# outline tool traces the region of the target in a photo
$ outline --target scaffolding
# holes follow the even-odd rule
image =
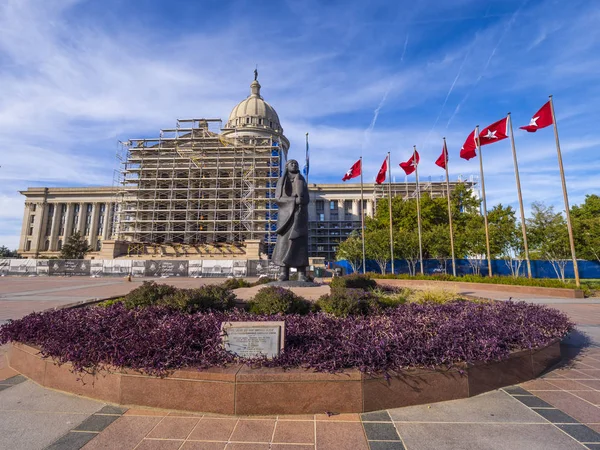
[[[157,139],[131,139],[126,142],[118,182],[115,234],[118,240],[130,242],[130,253],[135,255],[173,253],[179,256],[188,256],[210,254],[235,255],[244,254],[243,242],[249,239],[262,240],[266,245],[267,253],[271,252],[276,240],[277,206],[275,202],[275,187],[280,174],[284,150],[277,136],[238,135],[237,131],[226,135],[221,134],[221,119],[178,119],[175,129],[162,129]]]

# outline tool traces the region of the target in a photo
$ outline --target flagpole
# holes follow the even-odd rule
[[[479,125],[476,126],[475,137],[477,149],[477,152],[479,156],[481,185],[482,191],[484,220],[486,240],[486,246],[488,265],[488,276],[492,278],[492,268],[490,247],[488,222],[487,211],[486,198],[484,176],[483,168],[482,155],[479,137]]]
[[[361,193],[361,202],[360,206],[361,222],[362,247],[363,269],[363,274],[367,273],[366,272],[366,262],[365,241],[365,237],[364,214],[364,201],[363,176],[362,155],[360,158],[360,171]]]
[[[569,237],[571,253],[573,262],[573,266],[576,284],[577,287],[580,287],[580,280],[574,242],[572,226],[570,215],[570,210],[569,206],[567,189],[562,158],[559,141],[557,126],[553,101],[553,97],[551,94],[549,97],[555,136],[558,159],[563,192]]]
[[[448,160],[448,155],[447,151],[446,138],[443,138],[444,145],[443,149],[444,153],[445,165],[446,185],[447,189],[447,194],[448,212],[449,222],[450,240],[451,246],[452,264],[453,276],[457,277],[456,272],[456,267],[454,245],[453,231],[452,214],[451,207],[450,188],[449,183]]]
[[[393,234],[393,226],[392,219],[393,221],[392,208],[392,191],[391,187],[392,185],[391,170],[391,166],[390,153],[389,151],[387,156],[388,160],[388,176],[389,180],[388,185],[388,194],[389,200],[388,198],[389,219],[390,225],[389,229],[390,235],[390,244],[391,266],[391,273],[394,274],[395,272],[394,257]]]
[[[417,150],[415,144],[413,152],[413,162],[415,165],[416,182],[417,198],[417,204],[418,234],[419,246],[420,268],[421,274],[424,275],[423,261],[422,244],[422,228],[421,224],[420,201],[419,179],[418,174],[418,164],[416,160],[416,154]]]
[[[306,182],[308,186],[309,176],[309,157],[308,153],[309,145],[308,138],[309,134],[307,131],[305,135],[306,137],[306,150],[305,157],[306,177]]]
[[[531,264],[529,254],[528,244],[526,230],[526,226],[524,210],[518,165],[516,150],[514,139],[511,113],[507,113],[508,121],[510,125],[510,133],[512,150],[515,172],[516,182],[520,212],[523,239],[525,255],[527,266],[528,278],[532,278]]]

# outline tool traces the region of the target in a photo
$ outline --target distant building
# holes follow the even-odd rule
[[[21,192],[26,198],[19,252],[24,257],[57,257],[67,238],[76,230],[85,236],[93,251],[86,257],[104,259],[123,257],[218,258],[236,258],[255,259],[271,252],[276,240],[277,206],[274,199],[276,183],[288,154],[289,144],[275,110],[261,97],[259,81],[253,80],[250,95],[234,107],[224,127],[220,119],[186,119],[177,121],[175,128],[161,130],[158,137],[149,139],[131,139],[123,144],[119,175],[114,187],[30,188]],[[356,183],[339,184],[309,184],[311,199],[309,207],[311,256],[333,260],[339,243],[352,231],[360,228],[360,185]],[[387,195],[387,186],[364,183],[364,207],[366,215],[373,216],[377,199]],[[392,195],[408,198],[416,195],[416,183],[392,183]],[[446,195],[445,182],[424,182],[419,188],[433,197]],[[458,183],[452,181],[451,190]]]

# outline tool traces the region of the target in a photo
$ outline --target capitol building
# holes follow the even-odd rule
[[[202,259],[261,259],[271,254],[276,238],[277,206],[275,202],[275,187],[291,146],[275,109],[263,99],[259,82],[255,79],[250,86],[250,95],[235,106],[225,124],[219,118],[179,119],[173,128],[162,129],[155,138],[130,139],[122,144],[118,176],[112,187],[29,188],[20,192],[26,198],[18,253],[25,258],[57,257],[69,236],[78,230],[86,239],[93,250],[85,256],[91,259],[137,258]],[[334,260],[338,244],[354,230],[360,229],[361,213],[373,216],[378,199],[387,196],[388,186],[365,182],[363,205],[359,183],[310,184],[309,225],[310,229],[309,256]],[[392,183],[392,195],[410,199],[416,195],[416,183]],[[420,190],[434,197],[446,195],[446,184],[441,182],[420,183]],[[312,165],[319,165],[318,151],[312,151]],[[450,190],[459,183],[451,182]]]

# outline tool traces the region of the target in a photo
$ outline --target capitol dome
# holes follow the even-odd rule
[[[236,105],[233,109],[229,117],[227,124],[227,128],[243,128],[250,127],[269,128],[278,133],[282,133],[282,131],[278,116],[274,108],[265,101],[260,94],[260,90],[261,86],[256,79],[250,84],[251,93],[248,97]]]
[[[286,149],[289,148],[289,141],[284,136],[278,115],[273,107],[263,99],[260,93],[261,86],[256,77],[250,86],[250,95],[239,103],[232,109],[227,122],[222,132],[223,135],[235,133],[239,135],[252,135],[265,137],[270,136],[280,138],[282,144]]]

